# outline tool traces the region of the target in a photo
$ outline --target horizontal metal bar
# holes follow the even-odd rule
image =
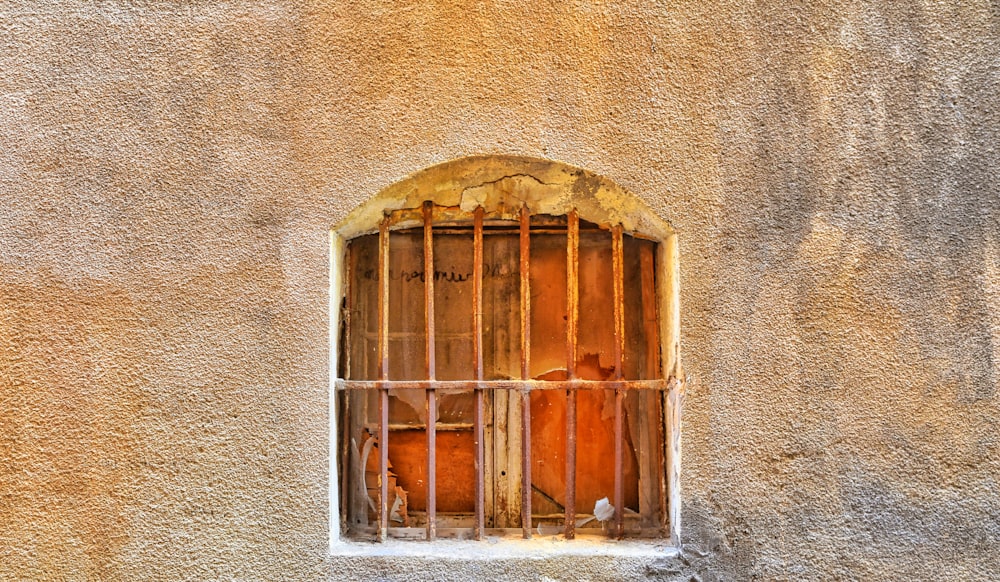
[[[443,235],[456,236],[472,236],[473,229],[460,225],[435,227],[435,236]],[[565,227],[553,226],[549,227],[531,227],[531,235],[565,235],[567,231]],[[516,227],[484,229],[484,236],[502,235],[513,236],[519,234],[519,229]],[[637,232],[624,232],[625,235],[638,240],[644,240],[659,243],[660,239]],[[590,233],[612,230],[606,225],[600,225],[596,228],[580,228],[581,232]],[[404,234],[408,233],[418,235],[419,231],[414,227],[391,231],[395,234],[399,233]]]
[[[472,226],[472,214],[456,206],[445,206],[433,205],[434,215],[433,226],[440,227]],[[420,227],[424,224],[423,203],[420,207],[394,210],[385,217],[388,225],[394,230],[401,230]],[[501,212],[488,212],[484,211],[484,226],[487,230],[496,226],[504,226],[517,227],[519,215],[513,214],[505,214]],[[531,227],[557,227],[566,225],[566,215],[540,215],[531,215]]]
[[[456,235],[465,236],[473,234],[473,230],[459,226],[452,227],[435,227],[435,236],[442,235]],[[539,228],[531,228],[530,235],[542,234],[565,235],[567,229],[556,227],[543,227]],[[519,228],[514,227],[508,228],[499,228],[484,230],[483,234],[487,236],[492,235],[515,235],[519,234]]]
[[[539,520],[547,520],[551,521],[553,525],[560,525],[564,517],[564,512],[553,513],[538,515],[534,516]],[[595,528],[600,527],[600,523],[594,515],[585,513],[576,513],[577,517],[579,521],[587,520]],[[639,521],[641,517],[640,514],[626,508],[622,519],[630,521]]]
[[[662,391],[669,390],[676,382],[676,377],[668,379],[606,381],[584,380],[579,379],[558,381],[522,380],[455,381],[401,380],[386,381],[372,380],[336,380],[337,390],[414,389],[424,390],[431,389],[446,392],[454,392],[469,391],[477,388],[484,389],[519,390],[527,391],[540,390],[605,390],[619,388],[625,390],[655,390]]]
[[[460,231],[471,233],[473,225],[470,214],[459,207],[447,207],[434,205],[434,225],[436,235],[441,227],[443,233],[451,234]],[[384,219],[392,232],[412,230],[416,234],[420,233],[419,229],[423,226],[423,207],[400,209],[391,212]],[[517,235],[519,222],[517,214],[494,211],[484,213],[484,235],[509,233]],[[532,235],[550,228],[553,233],[566,233],[567,215],[532,215],[530,218]],[[599,230],[610,231],[615,225],[604,223],[598,224],[586,223],[580,225],[581,230],[595,231]],[[659,239],[632,230],[623,230],[624,233],[634,238],[659,242]]]
[[[462,512],[438,512],[439,518],[445,527],[459,528],[472,527],[474,517],[474,513],[466,511]],[[426,512],[421,510],[408,510],[407,514],[411,522],[417,524],[413,526],[393,526],[396,527],[415,527],[421,529],[426,519]],[[557,513],[549,513],[536,515],[540,519],[555,521],[561,521],[565,514],[561,511]],[[593,514],[585,513],[578,513],[578,519],[583,520],[588,520],[588,524],[593,524],[595,528],[600,527],[600,523]],[[641,517],[640,513],[626,507],[624,513],[624,519],[637,522]],[[510,528],[510,532],[518,533],[521,528]],[[489,528],[495,530],[502,530],[506,528]],[[650,528],[650,531],[660,531],[655,528]]]
[[[387,532],[388,537],[400,540],[426,540],[426,527],[390,527]],[[657,528],[643,528],[632,525],[638,520],[633,520],[626,516],[627,523],[626,532],[630,539],[661,539],[661,531]],[[437,538],[454,539],[473,539],[474,527],[438,527],[437,532]],[[520,539],[522,528],[485,528],[485,533],[489,536],[494,536],[504,539]],[[577,530],[576,539],[600,540],[607,539],[607,535],[600,527],[584,527]],[[543,529],[540,535],[547,536],[561,535],[563,531],[554,524],[541,524],[541,528],[536,528],[535,534],[539,534],[538,529]],[[348,537],[355,535],[360,536],[373,534],[375,527],[353,527]],[[545,531],[551,528],[551,532]]]

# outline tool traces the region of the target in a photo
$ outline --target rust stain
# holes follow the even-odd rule
[[[437,433],[436,450],[438,460],[436,473],[437,485],[437,511],[443,513],[472,513],[475,509],[475,487],[474,443],[472,431],[443,431]],[[398,484],[409,492],[409,508],[413,511],[425,511],[427,507],[426,489],[427,477],[427,445],[426,432],[422,429],[395,431],[390,434],[390,450]]]
[[[597,501],[614,493],[615,474],[608,469],[614,458],[614,425],[603,420],[609,407],[614,407],[613,391],[584,390],[577,393],[577,478],[576,493],[578,510],[587,514]],[[562,511],[552,500],[562,505],[565,500],[565,480],[566,396],[560,390],[541,390],[531,392],[532,470],[532,485],[546,494],[535,493],[532,504],[537,514],[558,513]],[[625,506],[638,511],[638,469],[630,433],[625,429],[626,443],[623,459],[623,483]],[[577,377],[589,380],[607,380],[614,371],[598,366],[596,356],[588,355],[577,361]],[[565,370],[554,370],[536,379],[551,381],[563,380],[566,376]]]

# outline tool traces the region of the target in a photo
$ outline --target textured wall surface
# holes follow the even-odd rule
[[[728,579],[991,579],[1000,573],[1000,232],[1000,9],[988,2],[654,3],[604,2],[289,2],[0,2],[0,579],[400,579],[413,563],[327,555],[329,229],[358,204],[415,170],[470,154],[513,154],[555,159],[605,175],[644,200],[680,231],[682,351],[688,382],[683,431],[683,560],[652,565],[593,558],[576,571],[530,563],[465,566],[490,578],[599,578],[616,569],[625,577]],[[459,561],[430,563],[428,574],[463,579]]]

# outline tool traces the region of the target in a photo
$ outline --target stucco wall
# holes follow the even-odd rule
[[[1000,197],[1000,62],[1000,10],[987,2],[756,3],[338,2],[329,5],[290,1],[247,3],[3,2],[0,9],[0,579],[362,579],[395,574],[374,561],[327,556],[329,228],[371,195],[422,167],[473,154],[515,154],[555,159],[605,175],[644,200],[680,231],[682,352],[688,383],[683,432],[684,562],[653,568],[609,564],[576,570],[487,569],[490,576],[600,577],[605,566],[628,575],[713,579],[984,579],[1000,577]],[[460,566],[437,564],[436,575],[459,577]]]

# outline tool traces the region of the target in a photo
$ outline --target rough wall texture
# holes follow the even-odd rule
[[[988,2],[834,2],[825,3],[405,2],[0,3],[0,561],[2,579],[358,579],[400,576],[370,561],[327,556],[328,229],[371,195],[417,169],[471,154],[516,154],[556,159],[605,175],[648,202],[681,232],[682,357],[690,378],[683,427],[683,532],[689,562],[683,568],[619,566],[626,577],[698,575],[703,579],[986,579],[1000,577],[1000,153],[1000,8]],[[599,577],[600,570],[497,569],[490,576]],[[458,577],[459,568],[438,564],[434,575]]]

